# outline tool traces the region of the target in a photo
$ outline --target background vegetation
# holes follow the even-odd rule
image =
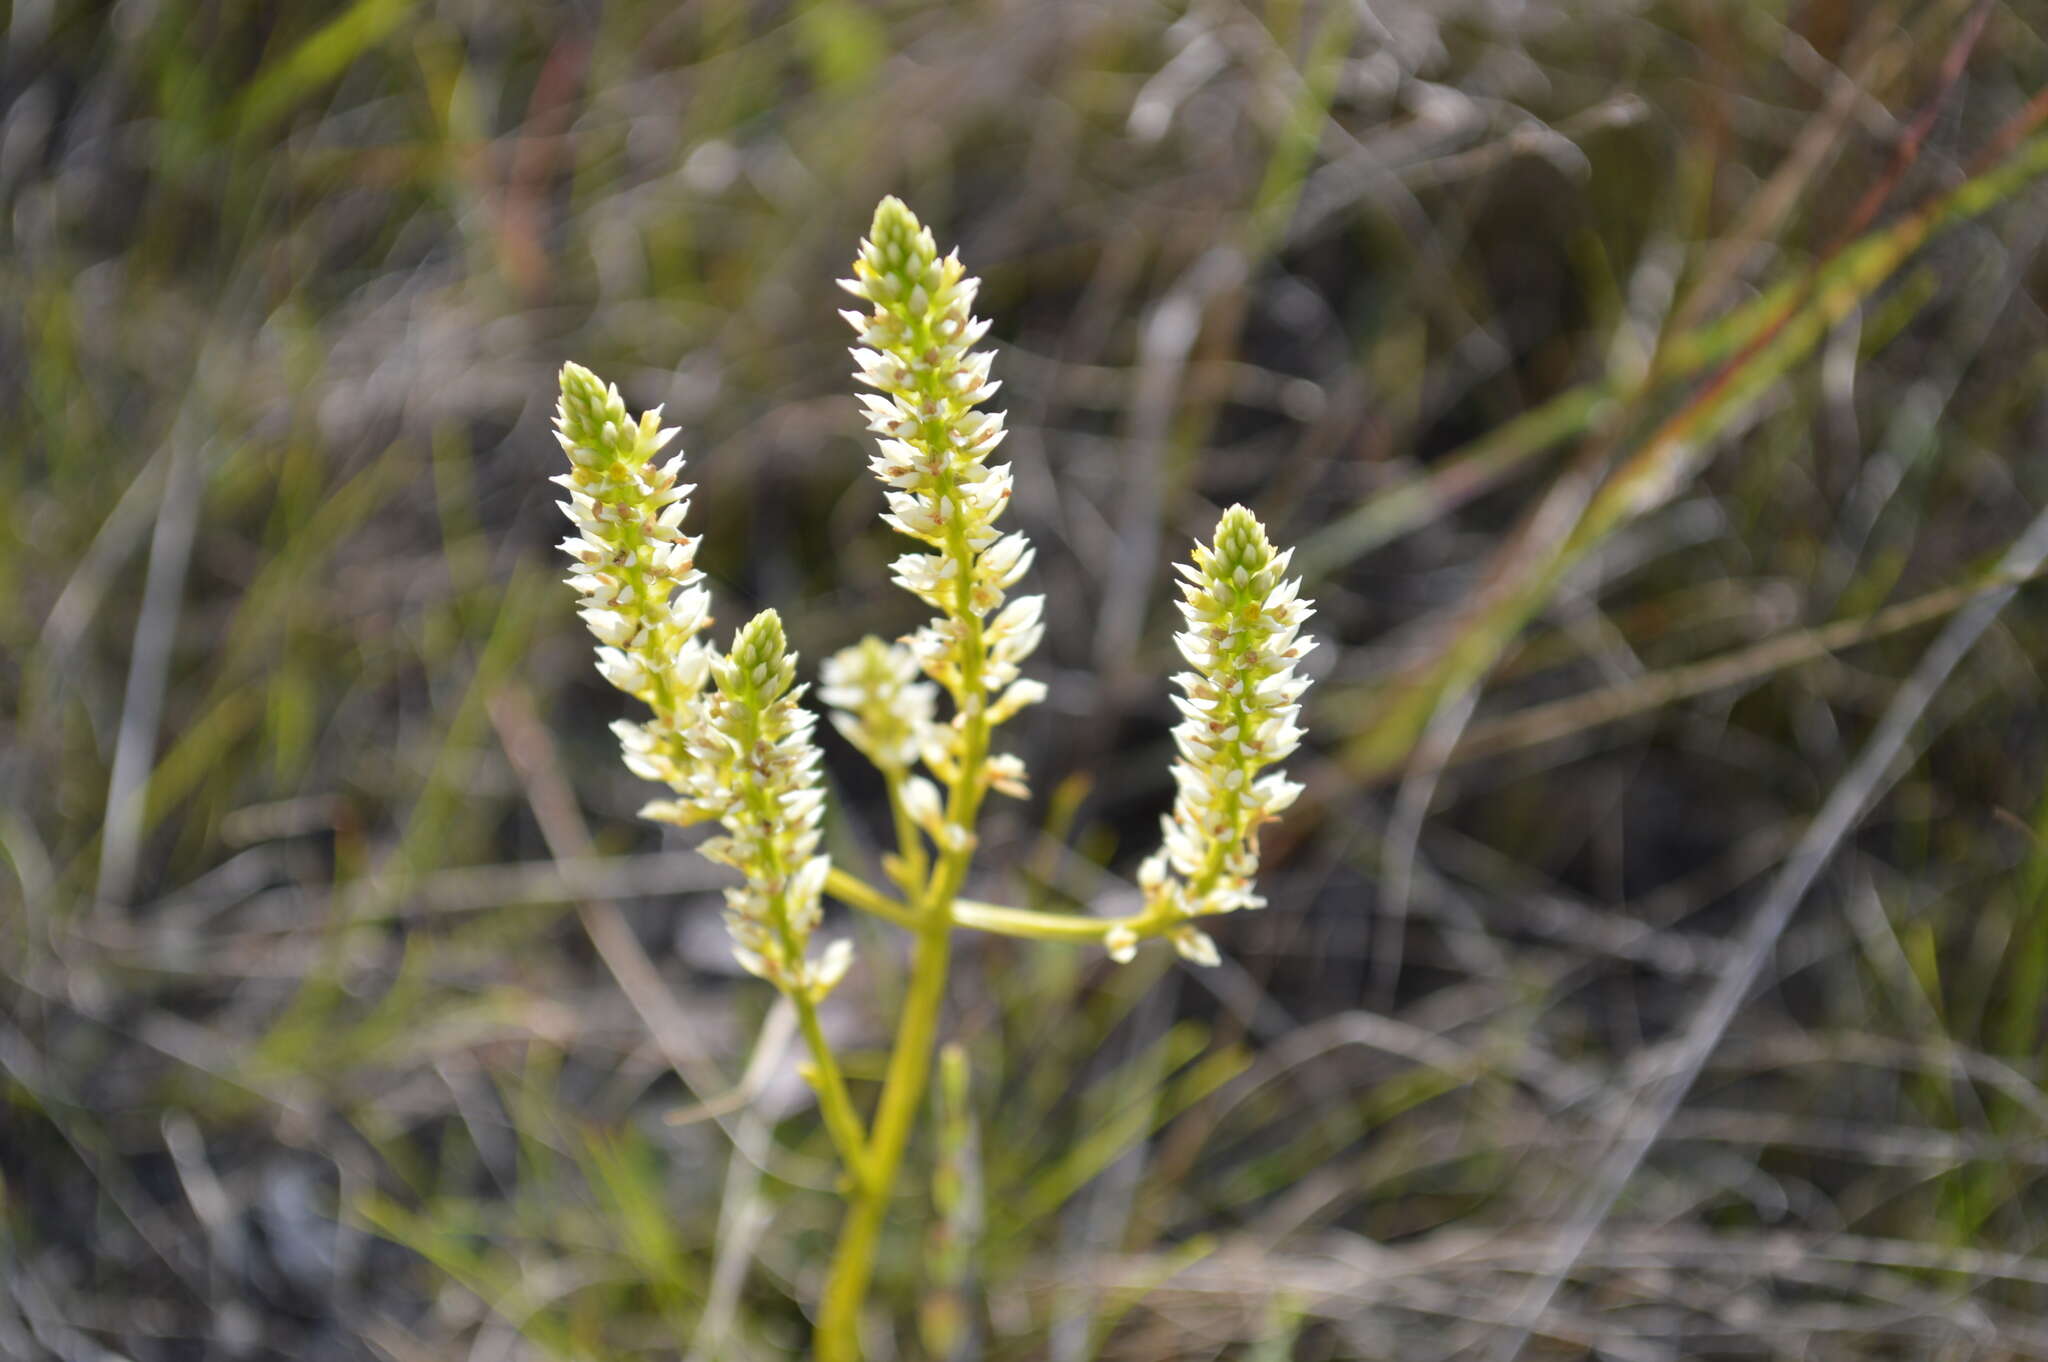
[[[2048,1071],[2041,1060],[2048,979],[2048,617],[2034,588],[2048,487],[2046,13],[2032,3],[969,0],[13,2],[0,83],[0,1355],[24,1358],[777,1358],[800,1350],[831,1226],[824,1143],[765,989],[733,976],[701,862],[646,823],[604,728],[623,703],[596,678],[554,556],[552,372],[575,356],[682,425],[722,616],[780,605],[807,659],[916,616],[892,588],[831,288],[879,194],[899,191],[987,280],[1026,528],[1054,608],[1039,664],[1053,701],[1020,726],[1038,796],[990,830],[1013,874],[985,894],[1057,908],[1113,904],[1167,801],[1168,558],[1235,498],[1302,550],[1322,637],[1304,806],[1269,848],[1271,910],[1225,923],[1221,971],[975,939],[948,1020],[962,1047],[884,1261],[877,1358],[2004,1358],[2048,1355]],[[895,969],[880,933],[829,1019],[855,1053],[880,1041]],[[835,855],[871,855],[875,795],[845,762]]]

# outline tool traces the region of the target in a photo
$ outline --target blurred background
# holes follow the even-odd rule
[[[899,192],[985,281],[1018,486],[1012,518],[1038,543],[1050,702],[1006,731],[1032,767],[1033,799],[991,812],[980,896],[1062,910],[1113,909],[1169,798],[1170,561],[1234,498],[1261,512],[1319,600],[1303,804],[1267,841],[1269,910],[1221,923],[1222,969],[977,938],[964,945],[947,1028],[968,1056],[967,1097],[928,1123],[889,1233],[870,1348],[878,1359],[2006,1358],[2048,1356],[2047,841],[2040,507],[2047,506],[2048,12],[2033,2],[726,0],[13,3],[0,68],[0,1356],[27,1359],[783,1358],[801,1352],[835,1218],[828,1151],[764,987],[734,974],[715,913],[717,873],[652,824],[605,728],[628,704],[598,679],[555,553],[553,373],[574,357],[680,427],[720,616],[778,605],[807,661],[922,613],[893,587],[834,288],[879,195]],[[829,1015],[856,1078],[875,1073],[901,974],[890,931],[835,917],[864,959]],[[870,866],[879,793],[833,737],[834,856]]]

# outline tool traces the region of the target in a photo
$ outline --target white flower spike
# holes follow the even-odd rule
[[[833,708],[832,724],[882,771],[901,773],[912,770],[932,736],[937,690],[931,682],[918,680],[918,662],[907,648],[870,636],[826,659],[821,669],[820,699]]]
[[[615,685],[649,705],[652,718],[614,723],[627,767],[637,776],[668,785],[677,797],[650,802],[642,815],[682,825],[716,818],[729,834],[703,843],[702,854],[740,870],[745,884],[727,891],[728,919],[740,963],[784,988],[819,996],[844,972],[843,951],[815,967],[805,957],[830,862],[816,853],[823,798],[811,715],[802,709],[779,617],[766,611],[741,630],[730,655],[722,657],[695,638],[709,623],[709,601],[693,562],[698,541],[680,532],[691,488],[677,483],[680,455],[657,467],[652,460],[675,432],[660,429],[656,411],[631,421],[618,392],[580,365],[563,366],[556,430],[573,468],[555,480],[570,492],[563,509],[579,532],[561,545],[573,561],[569,581],[585,599],[581,615],[598,641],[599,671]]]
[[[676,432],[660,428],[658,409],[631,420],[617,390],[580,365],[569,363],[561,369],[555,432],[572,465],[568,473],[553,478],[571,497],[560,506],[578,532],[560,545],[572,562],[568,583],[583,597],[582,617],[598,641],[598,670],[613,685],[646,703],[655,713],[647,722],[616,724],[627,766],[645,779],[675,783],[689,767],[687,734],[696,721],[696,703],[708,677],[711,654],[695,637],[709,622],[709,596],[693,563],[698,541],[679,530],[692,488],[676,481],[683,462],[680,452],[658,467],[653,460]]]
[[[1314,610],[1300,595],[1300,580],[1284,578],[1292,552],[1277,552],[1256,516],[1235,504],[1222,515],[1210,546],[1195,545],[1192,564],[1179,564],[1185,627],[1175,642],[1192,669],[1173,678],[1184,694],[1174,699],[1183,718],[1174,730],[1176,799],[1171,814],[1163,819],[1163,846],[1140,867],[1139,883],[1146,900],[1145,918],[1168,934],[1180,955],[1196,963],[1213,965],[1219,960],[1213,940],[1188,922],[1194,918],[1265,905],[1253,889],[1258,863],[1257,830],[1294,802],[1302,787],[1264,769],[1290,756],[1300,742],[1299,699],[1309,683],[1295,667],[1314,644],[1299,631]]]
[[[886,523],[928,547],[897,559],[894,580],[939,613],[905,641],[914,663],[949,692],[960,715],[978,714],[993,727],[1044,695],[1041,685],[1019,683],[1019,670],[1042,636],[1040,596],[1005,597],[1030,566],[1034,552],[1023,534],[998,535],[995,525],[1011,497],[1011,468],[985,462],[1005,435],[1003,414],[977,410],[1000,386],[988,378],[993,354],[972,349],[989,327],[970,313],[980,281],[966,276],[956,254],[939,257],[933,236],[898,199],[883,199],[844,287],[870,307],[841,313],[858,334],[856,378],[878,391],[862,397],[871,430],[881,437],[870,466],[888,489]],[[958,722],[938,731],[935,771],[958,759]],[[992,787],[1011,794],[1022,790],[1020,772],[1006,765]]]

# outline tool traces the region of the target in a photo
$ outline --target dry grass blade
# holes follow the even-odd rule
[[[197,524],[204,469],[191,432],[176,436],[152,538],[144,589],[124,694],[124,705],[106,797],[107,818],[102,837],[95,900],[104,917],[126,906],[133,890],[145,820],[145,802],[155,757],[172,650],[181,612],[185,580]]]
[[[1360,777],[1379,778],[1404,761],[1440,703],[1478,683],[1531,618],[1548,603],[1564,577],[1620,528],[1670,499],[1689,480],[1716,437],[1775,386],[1829,329],[1887,279],[1936,231],[1991,208],[2048,171],[2048,135],[2036,135],[1996,166],[1845,250],[1814,279],[1811,299],[1796,300],[1712,381],[1661,425],[1591,493],[1583,491],[1584,471],[1556,487],[1515,544],[1503,553],[1471,607],[1446,626],[1427,656],[1394,679],[1346,747],[1347,763]],[[2048,117],[2046,105],[2022,115],[2022,130]],[[1546,529],[1563,521],[1568,530]]]
[[[2019,589],[2005,584],[1973,602],[1947,624],[1898,691],[1852,767],[1833,790],[1763,896],[1741,935],[1739,951],[1723,970],[1643,1089],[1629,1097],[1612,1145],[1494,1345],[1494,1355],[1510,1361],[1517,1358],[1563,1284],[1691,1088],[1746,997],[1755,988],[1786,925],[1845,836],[1896,774],[1897,761],[1923,712],[1957,666]],[[2048,511],[2043,511],[2002,557],[1997,575],[2012,583],[2037,574],[2048,557]]]
[[[677,1003],[615,903],[592,900],[578,903],[578,914],[590,939],[666,1059],[689,1089],[705,1101],[731,1087],[697,1039],[696,1028]],[[527,796],[552,852],[560,859],[588,860],[593,848],[570,787],[561,771],[548,730],[539,721],[525,692],[514,686],[491,696],[489,712],[511,761],[526,783]]]
[[[1985,593],[2024,583],[1995,577],[1988,581],[1939,589],[1883,609],[1865,619],[1847,619],[1774,637],[1752,646],[1695,663],[1664,669],[1624,684],[1531,707],[1470,725],[1447,760],[1454,764],[1563,740],[1597,727],[1665,709],[1689,699],[1740,686],[1948,616]],[[2039,570],[2023,580],[2038,580]]]

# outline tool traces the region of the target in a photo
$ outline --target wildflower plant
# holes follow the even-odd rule
[[[557,478],[575,534],[562,543],[605,678],[651,712],[614,725],[629,770],[670,790],[641,813],[669,824],[719,823],[701,853],[737,872],[725,909],[738,961],[791,999],[812,1058],[807,1072],[844,1165],[848,1209],[818,1312],[816,1355],[825,1362],[852,1362],[883,1219],[932,1067],[955,929],[1101,945],[1119,962],[1158,936],[1194,963],[1217,964],[1219,951],[1199,920],[1264,904],[1255,891],[1259,830],[1293,803],[1302,788],[1271,769],[1297,748],[1309,604],[1255,515],[1233,505],[1180,571],[1184,627],[1175,640],[1190,670],[1176,676],[1175,797],[1159,849],[1140,866],[1141,911],[1119,918],[1027,911],[964,898],[984,798],[1029,794],[1023,761],[995,748],[998,729],[1047,693],[1023,668],[1043,635],[1042,596],[1012,594],[1034,559],[1025,535],[997,529],[1011,496],[1011,468],[989,462],[1006,434],[982,340],[990,324],[971,315],[978,284],[899,200],[885,198],[843,286],[864,305],[842,313],[858,337],[853,353],[891,527],[917,545],[893,562],[893,579],[934,613],[897,643],[870,637],[824,660],[819,694],[836,728],[884,777],[897,847],[883,862],[893,893],[833,865],[819,847],[824,800],[814,718],[779,616],[767,609],[742,625],[723,652],[699,637],[710,623],[708,594],[694,565],[697,540],[682,532],[690,492],[657,411],[630,418],[618,391],[575,363],[563,366],[556,428],[571,469]],[[812,948],[826,895],[908,930],[914,954],[879,1096],[864,1116],[818,1023],[817,1006],[853,963],[848,941]]]

